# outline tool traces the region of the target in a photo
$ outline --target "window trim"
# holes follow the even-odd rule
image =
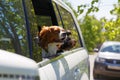
[[[72,14],[70,13],[72,12],[70,12],[60,5],[55,3],[54,1],[53,4],[54,2],[58,11],[58,13],[60,17],[61,23],[62,21],[63,29],[64,27],[63,19],[61,15],[60,10],[58,7],[59,6],[66,10],[71,16],[72,19],[75,26],[75,28],[77,32],[79,38],[77,39],[79,39],[80,47],[83,47],[83,45],[82,41],[81,36],[77,27],[76,23]],[[56,15],[56,14],[55,13],[55,15]]]
[[[61,14],[60,13],[58,6],[59,5],[54,2],[51,3],[56,5],[55,6],[57,10],[59,17],[63,26],[62,26],[64,29],[64,25]],[[55,13],[55,8],[54,11]],[[56,13],[55,14],[57,17]],[[53,5],[53,7],[54,7],[54,6]],[[58,20],[57,21],[58,23]],[[58,24],[59,26],[59,23]]]
[[[25,23],[26,26],[27,34],[28,45],[29,49],[29,55],[31,59],[33,58],[33,54],[32,45],[32,39],[30,33],[30,27],[28,17],[26,5],[24,0],[22,0],[22,4],[25,18],[26,25]]]

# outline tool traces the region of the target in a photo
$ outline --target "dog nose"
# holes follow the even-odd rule
[[[71,35],[71,31],[69,30],[68,30],[61,32],[61,36],[60,34],[61,37],[62,42],[64,40],[70,35]]]

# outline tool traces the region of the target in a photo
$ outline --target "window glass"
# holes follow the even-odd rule
[[[120,45],[112,45],[102,48],[100,52],[111,52],[116,53],[120,53]]]
[[[80,43],[78,33],[76,29],[76,26],[72,16],[69,12],[60,6],[58,6],[59,11],[62,19],[63,25],[63,26],[66,30],[70,30],[72,34],[71,37],[77,41],[76,46],[73,48],[77,48],[80,47]]]
[[[22,0],[1,0],[0,3],[0,49],[6,50],[11,52],[15,52],[15,53],[23,55],[29,57],[29,52],[27,40],[26,31],[25,23],[24,18],[24,13],[22,7],[23,9],[22,4]]]
[[[59,14],[57,5],[53,2],[53,5],[56,16],[58,24],[60,25],[58,26],[63,26],[60,15]]]

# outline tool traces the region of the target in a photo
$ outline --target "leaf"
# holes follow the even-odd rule
[[[95,2],[96,1],[92,1],[91,4],[94,4]]]
[[[82,14],[84,10],[82,10],[84,9],[80,10],[80,14]]]
[[[92,11],[91,7],[89,10],[88,8],[87,14],[88,14]]]
[[[118,0],[118,3],[120,3],[120,0]]]

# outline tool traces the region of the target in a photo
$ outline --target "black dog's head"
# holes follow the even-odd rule
[[[65,51],[65,50],[69,50],[75,46],[76,44],[76,40],[71,38],[70,36],[71,34],[70,30],[68,30],[67,29],[66,34],[63,35],[67,37],[63,40],[63,44],[59,46],[59,48],[58,52]]]
[[[69,36],[68,38],[63,41],[65,42],[61,45],[60,49],[67,50],[68,50],[74,47],[76,43],[76,40],[75,39],[71,39]]]

